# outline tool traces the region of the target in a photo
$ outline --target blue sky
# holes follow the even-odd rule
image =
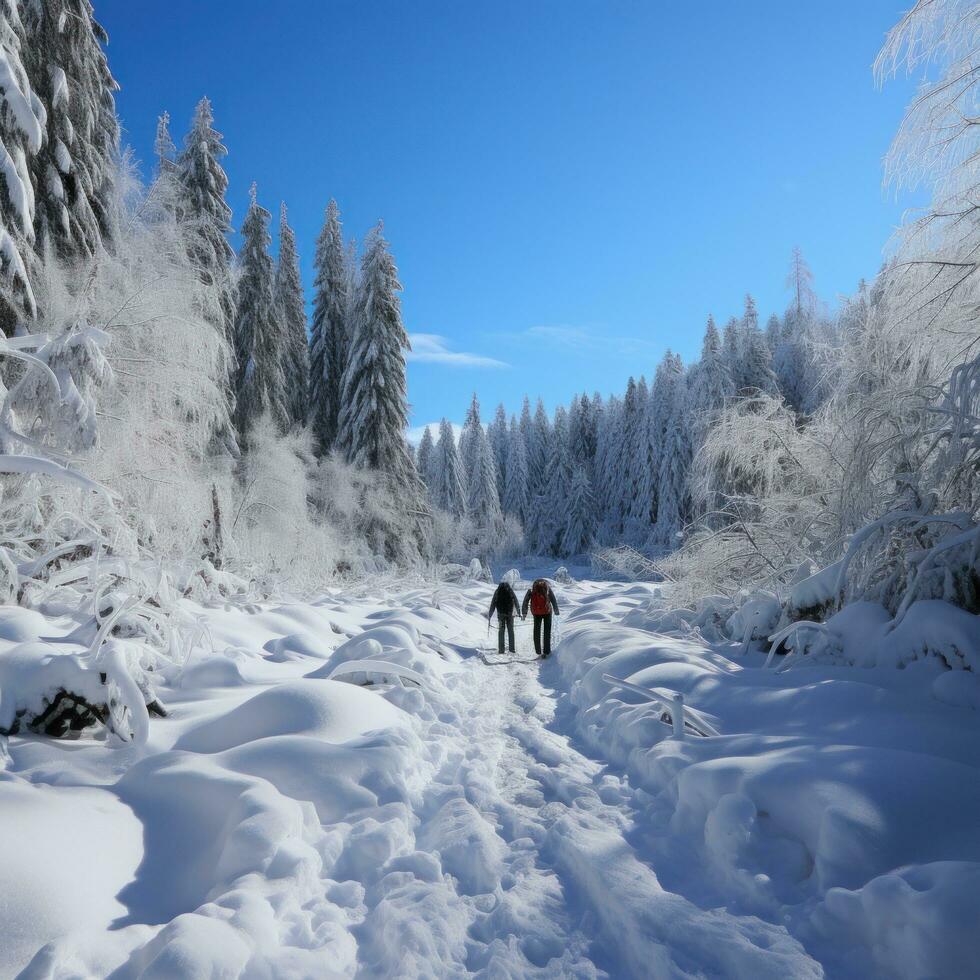
[[[96,0],[96,13],[110,33],[109,61],[122,88],[117,100],[128,143],[149,164],[156,116],[168,109],[179,144],[197,99],[207,93],[228,146],[229,200],[240,222],[252,179],[270,211],[286,200],[310,283],[313,245],[329,197],[339,200],[347,236],[361,237],[381,217],[401,272],[406,326],[417,342],[408,377],[414,424],[462,416],[475,389],[488,416],[498,401],[515,412],[525,391],[552,408],[580,390],[621,391],[629,374],[649,374],[668,345],[687,358],[697,355],[707,313],[722,321],[740,311],[746,291],[754,294],[763,317],[787,304],[784,280],[792,246],[803,248],[820,294],[830,302],[876,271],[887,239],[906,205],[881,189],[881,161],[913,86],[905,79],[876,91],[869,68],[882,39],[910,0],[825,0],[810,2],[708,0],[699,4],[581,0],[351,0],[235,0]]]

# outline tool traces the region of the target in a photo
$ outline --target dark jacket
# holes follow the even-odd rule
[[[496,609],[499,618],[515,615],[518,607],[518,599],[510,583],[505,582],[498,585],[491,601],[488,618],[492,617]]]
[[[559,614],[560,610],[553,590],[549,586],[548,593],[551,609],[554,614]],[[528,589],[523,600],[521,610],[522,616],[526,616],[532,595],[532,589]]]

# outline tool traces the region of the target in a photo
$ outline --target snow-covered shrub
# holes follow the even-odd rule
[[[144,191],[125,163],[116,181],[117,247],[91,261],[67,266],[50,256],[36,285],[41,315],[34,325],[35,332],[59,336],[67,323],[86,323],[104,332],[109,341],[100,348],[112,371],[102,379],[97,404],[91,403],[88,421],[98,423],[99,440],[77,464],[120,496],[122,511],[138,530],[139,540],[163,558],[181,559],[205,553],[206,522],[213,522],[215,497],[225,511],[230,507],[232,450],[227,399],[221,383],[230,354],[224,337],[205,316],[212,298],[188,258],[188,229],[177,221],[161,197],[160,182]],[[79,350],[65,350],[78,362]]]
[[[739,606],[726,622],[726,629],[730,637],[742,641],[744,653],[751,642],[765,639],[775,628],[782,614],[782,610],[779,600],[773,594],[753,593],[744,596]]]

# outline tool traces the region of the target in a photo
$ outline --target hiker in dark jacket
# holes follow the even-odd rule
[[[508,636],[509,653],[515,654],[514,618],[518,611],[518,600],[513,588],[507,581],[501,581],[492,598],[488,615],[488,621],[496,611],[498,619],[498,650],[499,654],[504,654],[504,636],[506,628]]]
[[[545,579],[537,579],[532,585],[524,597],[521,609],[522,617],[526,617],[529,605],[533,618],[533,632],[535,653],[540,657],[546,658],[550,655],[552,620],[552,614],[559,615],[559,608],[554,593]],[[542,652],[541,638],[542,626],[544,633],[544,647]]]

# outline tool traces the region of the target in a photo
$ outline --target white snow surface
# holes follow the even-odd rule
[[[150,721],[145,744],[123,744],[88,734],[73,743],[26,736],[0,740],[0,978],[544,977],[951,978],[972,975],[980,954],[980,716],[974,673],[930,661],[862,667],[801,661],[784,672],[767,669],[748,621],[744,641],[709,645],[695,628],[664,634],[655,585],[579,581],[556,587],[563,623],[555,654],[545,662],[499,663],[484,615],[493,587],[482,583],[333,590],[311,602],[187,606],[207,625],[207,645],[158,690],[170,717]],[[27,650],[58,657],[79,654],[71,615],[6,607],[0,617],[0,677],[14,678]],[[603,680],[603,674],[682,695],[721,734],[676,739],[657,704]],[[844,630],[853,645],[880,625],[865,615]],[[520,625],[517,659],[531,660],[529,627]]]

